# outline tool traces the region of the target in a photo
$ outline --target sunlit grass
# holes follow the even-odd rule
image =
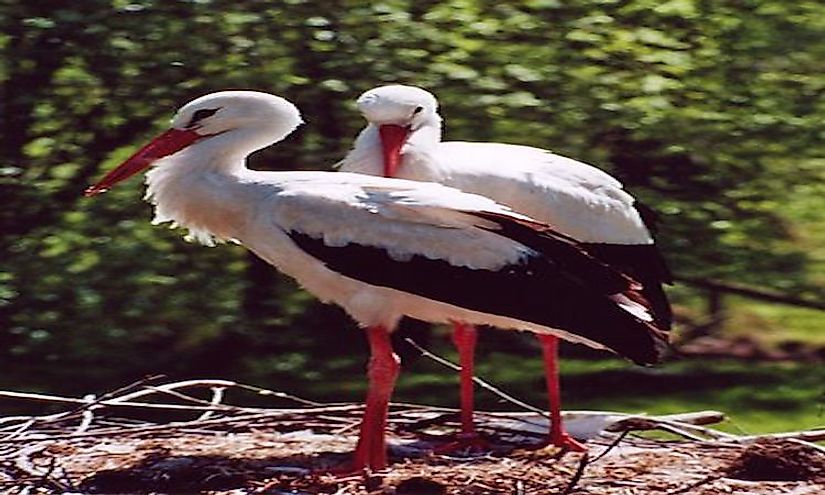
[[[768,304],[746,299],[730,297],[732,318],[725,324],[725,331],[730,335],[741,335],[746,334],[771,344],[777,344],[785,342],[797,342],[817,346],[825,346],[825,311],[777,304]]]
[[[746,337],[770,347],[776,347],[786,343],[792,343],[817,347],[825,345],[825,311],[817,309],[768,302],[732,295],[724,295],[722,300],[723,304],[723,319],[718,329],[714,330],[720,337]],[[671,291],[677,313],[699,325],[706,323],[709,318],[707,314],[707,304],[701,292],[685,287],[680,287]]]

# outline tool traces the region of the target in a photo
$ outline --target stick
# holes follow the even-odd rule
[[[31,418],[18,427],[11,433],[6,438],[15,438],[21,434],[30,427],[36,422],[36,418]]]
[[[626,430],[617,436],[618,437],[596,457],[590,463],[594,463],[596,462],[605,456],[619,444],[630,432],[630,430]]]
[[[130,435],[138,433],[161,431],[172,431],[185,428],[208,426],[266,419],[284,418],[284,416],[299,416],[303,414],[313,414],[321,412],[347,411],[361,408],[361,405],[344,405],[342,406],[321,407],[313,409],[294,410],[276,410],[265,413],[260,413],[200,421],[177,422],[168,424],[127,427],[119,427],[104,429],[78,434],[68,434],[49,436],[48,440],[83,438],[111,435]],[[5,438],[0,440],[0,445],[6,444],[30,442],[31,438]]]
[[[96,405],[114,407],[133,407],[153,409],[172,409],[197,411],[224,410],[228,407],[237,410],[252,412],[263,412],[272,410],[263,408],[251,408],[232,406],[193,406],[189,405],[135,402],[121,398],[91,401],[87,399],[83,399],[42,394],[0,391],[0,397],[8,397],[46,402],[53,402],[75,404],[82,404],[86,406]],[[39,417],[38,421],[50,421],[54,419],[64,419],[68,413],[59,413],[54,415]],[[32,418],[25,416],[16,416],[14,417],[0,418],[0,423]],[[151,395],[151,393],[143,393],[139,396]]]
[[[280,398],[288,399],[309,406],[320,406],[329,405],[305,399],[286,393],[244,384],[235,384],[239,388],[249,390],[263,396],[271,395]]]
[[[210,406],[217,406],[222,405],[221,402],[224,395],[225,387],[212,387],[213,396],[210,402]],[[209,410],[202,413],[195,421],[203,421],[209,419],[213,415],[214,411],[213,410]]]
[[[506,401],[532,412],[536,413],[544,417],[549,418],[549,414],[547,412],[535,407],[520,400],[489,384],[480,378],[473,376],[473,382],[503,399]],[[405,338],[405,341],[411,345],[423,355],[445,366],[457,371],[461,370],[460,366],[433,353],[420,346],[416,342],[409,338]]]
[[[656,416],[660,420],[682,423],[686,423],[694,425],[701,425],[716,424],[726,420],[726,416],[723,412],[711,410],[700,411]]]
[[[90,404],[89,408],[82,410],[82,421],[74,433],[82,433],[88,430],[92,423],[94,419],[94,414],[92,406]]]
[[[236,385],[235,382],[224,380],[188,380],[157,386],[145,386],[144,389],[113,399],[113,402],[132,400],[146,396],[153,395],[159,393],[171,395],[197,404],[206,405],[213,407],[208,401],[204,401],[178,392],[174,389],[182,388],[199,387],[232,387]],[[233,406],[220,406],[225,407],[234,408]],[[235,408],[238,409],[245,409],[243,408]]]
[[[79,412],[90,409],[100,402],[115,396],[118,394],[143,385],[147,383],[164,377],[164,375],[149,375],[137,381],[110,392],[105,393],[96,399],[92,396],[90,402],[85,396],[84,399],[87,403],[73,411],[68,412],[66,416],[71,416]]]
[[[573,490],[582,477],[586,468],[588,464],[588,453],[585,452],[582,457],[578,465],[577,469],[572,478],[560,495],[569,495]]]
[[[671,491],[667,492],[666,495],[677,495],[690,492],[699,487],[705,484],[714,482],[724,477],[720,475],[710,475],[698,481],[678,489]]]
[[[742,442],[752,442],[764,439],[795,439],[807,442],[813,442],[825,440],[825,429],[817,429],[813,430],[760,435],[753,435],[741,437],[738,440]]]

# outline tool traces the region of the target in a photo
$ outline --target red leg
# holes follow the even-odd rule
[[[400,368],[400,361],[397,355],[393,353],[389,332],[383,327],[369,327],[367,331],[371,353],[368,369],[369,389],[366,400],[366,409],[361,423],[359,439],[354,456],[354,470],[362,470],[368,467],[372,470],[379,470],[387,467],[387,458],[385,436],[389,402]]]
[[[436,453],[447,453],[470,450],[489,450],[489,444],[476,432],[474,424],[474,357],[477,338],[477,329],[472,325],[460,322],[454,322],[452,340],[458,351],[460,368],[460,411],[461,430],[455,439],[434,449]]]
[[[537,335],[542,347],[545,367],[545,373],[548,395],[550,418],[550,428],[548,444],[566,448],[573,451],[582,452],[587,451],[586,447],[571,437],[564,429],[561,414],[561,404],[559,378],[557,357],[558,353],[558,338],[550,335]]]
[[[460,375],[460,404],[461,436],[472,436],[476,434],[473,420],[474,410],[474,357],[477,338],[477,331],[475,327],[466,323],[455,322],[452,340],[459,353]]]

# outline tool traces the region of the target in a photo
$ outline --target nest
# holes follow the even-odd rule
[[[363,406],[355,404],[319,404],[287,394],[222,380],[198,380],[160,384],[147,380],[99,397],[74,398],[0,391],[0,397],[57,404],[69,410],[51,415],[0,417],[0,490],[4,493],[145,493],[378,494],[518,494],[541,493],[576,494],[712,494],[737,492],[753,494],[795,493],[800,495],[825,492],[825,452],[811,441],[825,439],[825,432],[818,431],[759,437],[733,436],[701,425],[721,421],[722,414],[710,411],[653,418],[605,412],[565,412],[566,427],[577,437],[587,438],[588,454],[529,448],[547,436],[547,419],[537,412],[478,413],[477,422],[490,447],[482,452],[456,452],[446,456],[433,453],[457,430],[458,410],[411,404],[392,404],[389,422],[391,465],[386,471],[345,476],[324,473],[346,462],[353,448]],[[294,403],[289,407],[243,407],[224,403],[227,390],[248,392]],[[183,420],[148,419],[159,411],[189,416]],[[665,432],[651,437],[650,430]]]

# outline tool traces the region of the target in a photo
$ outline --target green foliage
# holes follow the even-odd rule
[[[165,124],[175,108],[189,99],[218,89],[243,88],[279,93],[298,104],[309,123],[285,143],[254,155],[252,167],[272,169],[326,169],[344,154],[362,123],[351,102],[362,90],[396,81],[424,86],[440,96],[449,139],[492,140],[540,146],[601,166],[623,179],[631,190],[663,214],[661,241],[676,273],[716,277],[814,296],[825,279],[824,233],[825,169],[822,133],[825,8],[821,2],[653,0],[570,2],[535,0],[496,3],[473,0],[357,2],[353,1],[93,0],[74,2],[8,0],[0,5],[0,66],[2,133],[0,183],[3,193],[0,292],[0,377],[19,386],[81,391],[116,384],[145,373],[222,374],[314,386],[321,377],[359,369],[349,355],[354,328],[337,309],[323,307],[234,245],[210,249],[181,242],[178,233],[153,227],[137,179],[94,201],[81,198],[83,188]]]

